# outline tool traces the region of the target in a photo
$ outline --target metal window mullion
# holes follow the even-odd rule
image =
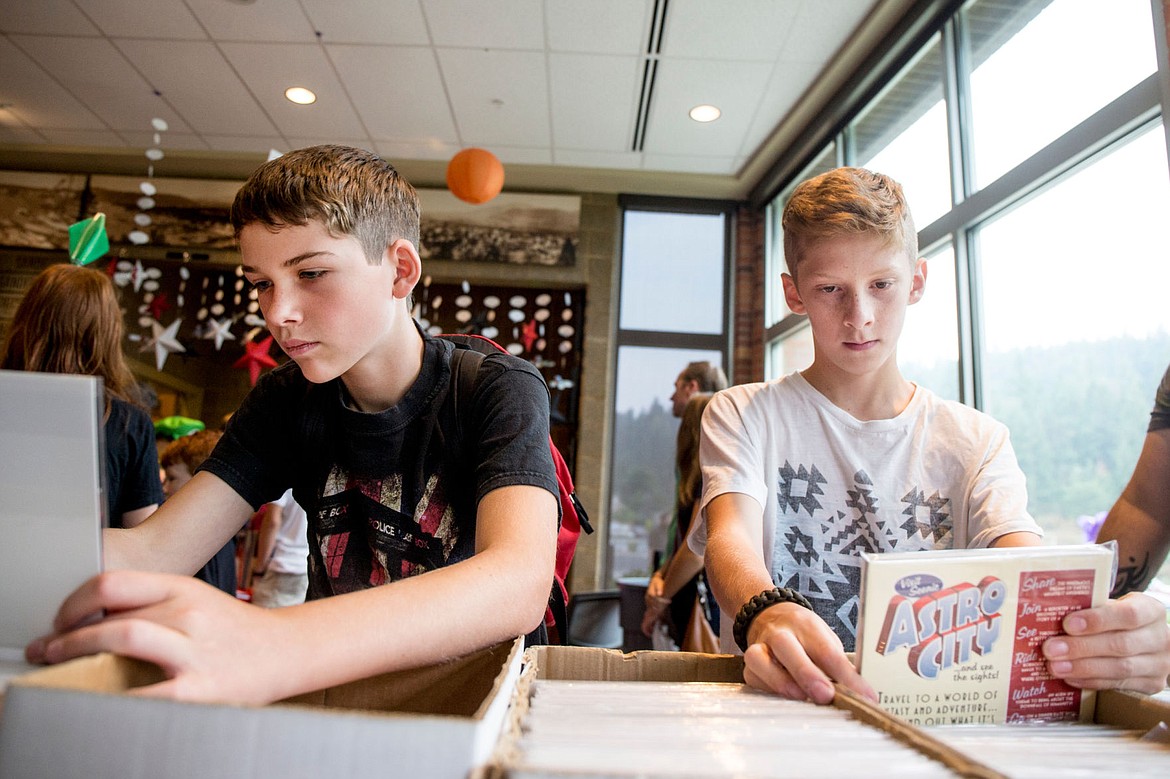
[[[966,200],[974,190],[973,167],[974,152],[973,145],[973,109],[970,84],[970,56],[969,39],[963,14],[958,12],[944,28],[943,37],[945,47],[944,65],[946,69],[945,82],[948,98],[947,107],[949,132],[952,202],[956,205]]]
[[[1153,28],[1163,116],[1164,118],[1170,105],[1170,53],[1168,49],[1167,35],[1169,30],[1162,0],[1151,0]],[[1163,120],[1163,128],[1168,154],[1170,160],[1170,124]]]
[[[966,230],[958,230],[952,237],[951,245],[954,256],[956,288],[956,310],[958,318],[959,362],[959,386],[961,402],[980,409],[982,400],[981,377],[981,311],[980,307],[978,258],[969,239],[971,234]]]

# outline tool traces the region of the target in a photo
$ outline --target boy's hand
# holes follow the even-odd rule
[[[269,656],[277,642],[280,621],[275,612],[246,604],[194,578],[185,576],[134,571],[110,571],[89,580],[65,600],[55,620],[53,634],[34,641],[26,650],[28,661],[54,663],[106,651],[160,665],[168,680],[130,691],[132,695],[210,702],[267,703],[281,696],[280,680],[265,673],[274,664],[249,661]],[[106,616],[92,622],[105,609]]]
[[[748,632],[749,645],[745,655],[744,681],[754,688],[775,692],[787,698],[799,700],[809,699],[819,704],[829,704],[834,696],[833,680],[876,702],[876,692],[857,672],[845,654],[840,640],[821,618],[804,607],[790,603],[780,603],[761,611],[752,622]]]
[[[1073,612],[1065,616],[1062,626],[1068,635],[1049,638],[1042,647],[1053,675],[1078,688],[1099,689],[1121,689],[1152,694],[1165,689],[1170,671],[1170,628],[1165,607],[1155,599],[1141,593],[1132,593],[1095,608]]]

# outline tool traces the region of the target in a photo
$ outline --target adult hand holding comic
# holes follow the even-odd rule
[[[1153,694],[1165,689],[1170,671],[1170,627],[1165,606],[1152,597],[1139,593],[1131,593],[1098,607],[1069,613],[1062,622],[1066,634],[1047,639],[1042,648],[1051,673],[1074,687],[1093,689],[1119,689]]]
[[[744,655],[745,663],[744,679],[747,684],[758,689],[775,692],[787,698],[829,704],[834,696],[833,680],[876,702],[875,691],[857,672],[845,653],[841,641],[823,620],[814,613],[794,603],[779,603],[759,613],[747,631],[749,645]]]

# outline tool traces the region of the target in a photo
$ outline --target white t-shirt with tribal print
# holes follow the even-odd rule
[[[1042,533],[1028,512],[1025,478],[1018,465],[1005,426],[986,415],[918,387],[906,408],[893,419],[859,421],[829,401],[796,372],[778,381],[735,386],[714,396],[704,415],[701,454],[703,485],[702,508],[721,493],[744,493],[764,507],[763,554],[775,584],[802,592],[851,652],[855,643],[860,582],[860,553],[985,547],[1004,534],[1020,531]],[[730,630],[735,615],[723,615],[722,650],[737,651]],[[707,538],[704,514],[692,543],[701,555]]]

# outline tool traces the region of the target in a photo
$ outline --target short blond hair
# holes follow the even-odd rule
[[[793,192],[783,210],[782,223],[784,252],[789,274],[796,278],[798,265],[809,246],[826,239],[848,235],[871,235],[880,238],[892,247],[902,247],[911,263],[917,258],[917,235],[912,216],[901,186],[889,176],[860,168],[842,167],[825,173],[801,183]]]

